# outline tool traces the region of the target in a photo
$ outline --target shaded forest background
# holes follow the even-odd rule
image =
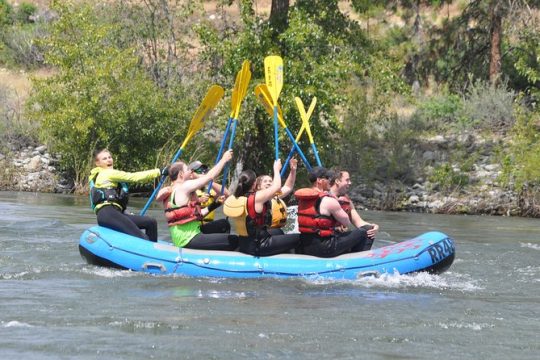
[[[468,185],[467,170],[479,155],[458,146],[445,162],[433,164],[419,154],[417,144],[436,135],[476,134],[502,139],[490,155],[504,169],[497,181],[501,186],[532,195],[540,180],[540,121],[538,103],[540,92],[540,1],[512,0],[444,0],[344,1],[322,0],[251,0],[203,1],[199,0],[23,1],[0,0],[0,153],[7,154],[17,146],[44,143],[61,158],[60,169],[73,180],[76,192],[85,189],[93,149],[107,147],[116,155],[117,167],[133,171],[167,164],[185,136],[192,115],[211,83],[224,86],[227,94],[203,130],[186,148],[184,158],[213,162],[230,110],[230,90],[243,60],[251,60],[253,76],[248,94],[253,94],[254,85],[264,82],[263,58],[277,54],[284,58],[284,87],[279,99],[292,133],[299,131],[301,121],[293,101],[296,95],[308,104],[314,96],[319,100],[310,124],[324,165],[349,169],[364,184],[393,181],[411,185],[425,176],[442,191],[453,192]],[[252,95],[247,97],[241,111],[235,146],[235,161],[260,173],[270,171],[273,151],[272,122]],[[283,135],[281,153],[283,157],[290,151],[290,142]],[[310,147],[306,137],[301,143],[307,154]]]

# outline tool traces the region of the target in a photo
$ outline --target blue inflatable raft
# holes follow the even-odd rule
[[[267,257],[256,257],[238,252],[198,250],[179,248],[169,243],[163,242],[154,243],[99,226],[95,226],[85,231],[80,237],[79,248],[81,255],[90,264],[156,274],[175,274],[193,277],[246,278],[277,277],[283,278],[292,277],[314,277],[340,279],[355,279],[367,276],[378,276],[382,274],[403,274],[422,271],[437,273],[443,272],[452,264],[455,254],[454,241],[442,232],[428,232],[409,240],[364,252],[347,254],[332,258],[320,258],[306,255],[284,254]]]

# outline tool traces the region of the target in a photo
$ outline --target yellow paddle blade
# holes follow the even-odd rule
[[[247,93],[247,89],[251,78],[250,63],[247,59],[243,63],[242,68],[238,74],[240,77],[237,100],[236,104],[233,104],[233,114],[232,118],[238,119],[238,117],[241,105]]]
[[[191,137],[203,127],[205,121],[210,115],[221,99],[224,94],[224,90],[221,86],[217,85],[212,85],[208,91],[202,102],[195,113],[192,119],[188,130],[188,134],[186,138]]]
[[[265,75],[265,81],[267,86],[270,93],[273,106],[277,106],[278,98],[283,86],[283,59],[279,56],[269,56],[264,59]]]
[[[237,102],[238,104],[238,91],[240,82],[241,74],[239,71],[236,76],[235,83],[232,91],[231,102],[231,109],[230,118],[234,118],[234,114],[236,107]]]
[[[260,104],[262,104],[268,114],[269,114],[272,119],[274,115],[274,110],[270,94],[269,93],[266,84],[260,84],[255,87],[255,94]],[[284,121],[282,111],[280,106],[278,104],[278,120],[280,124],[283,128],[287,127]]]
[[[316,97],[313,98],[307,113],[306,112],[302,101],[299,97],[295,97],[295,101],[301,117],[302,121],[302,128],[306,127],[305,128],[305,129],[308,135],[309,140],[311,144],[314,142],[309,124],[309,120],[314,110],[317,101]]]

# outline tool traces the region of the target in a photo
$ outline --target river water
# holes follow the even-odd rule
[[[0,359],[301,359],[540,359],[540,220],[518,218],[434,215],[380,212],[364,212],[363,217],[382,226],[376,248],[431,230],[441,230],[456,240],[456,259],[450,270],[441,275],[417,274],[345,281],[195,279],[176,276],[155,276],[86,265],[78,253],[78,239],[83,230],[96,223],[86,198],[54,194],[0,192]],[[159,209],[150,209],[149,214],[163,220]],[[159,232],[165,235],[167,230],[162,221]],[[140,208],[144,202],[132,202]]]

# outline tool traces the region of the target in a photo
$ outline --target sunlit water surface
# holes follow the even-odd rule
[[[375,246],[380,247],[432,230],[444,231],[456,240],[457,258],[449,271],[441,275],[423,274],[366,278],[354,281],[262,280],[200,279],[175,276],[156,276],[89,266],[81,259],[77,247],[80,233],[96,222],[85,198],[53,194],[0,192],[0,359],[224,359],[237,358],[270,359],[540,359],[540,221],[532,219],[375,212],[361,213],[367,220],[376,222],[382,227]],[[162,213],[155,207],[148,213],[161,221],[160,234],[167,235]],[[135,200],[131,205],[140,208],[144,202]]]

